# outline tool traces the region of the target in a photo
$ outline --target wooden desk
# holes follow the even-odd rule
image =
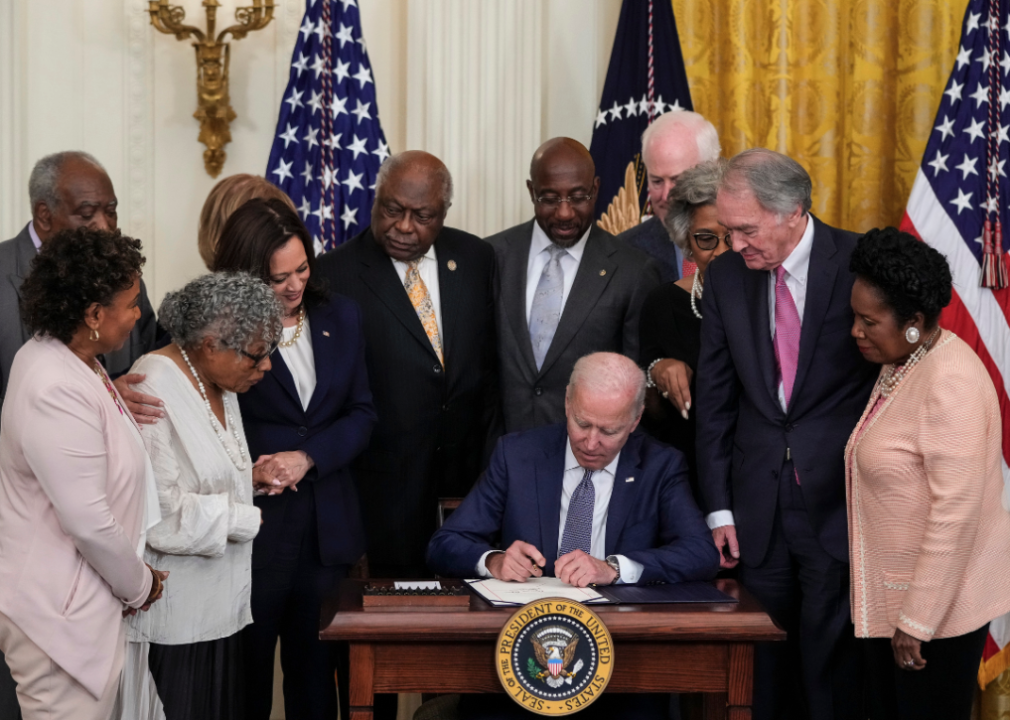
[[[615,668],[606,692],[654,692],[707,693],[704,712],[706,719],[747,720],[751,717],[754,642],[784,640],[785,635],[747,592],[733,580],[717,580],[717,587],[740,600],[737,604],[592,606],[608,627],[615,644]],[[468,609],[420,610],[362,609],[361,589],[366,580],[345,580],[336,596],[324,606],[322,639],[350,642],[350,720],[372,720],[373,693],[504,693],[494,667],[494,646],[499,633],[516,608],[494,608],[474,595]],[[459,582],[442,580],[445,585]]]

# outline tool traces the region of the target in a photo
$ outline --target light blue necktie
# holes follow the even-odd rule
[[[561,259],[568,251],[552,243],[547,249],[551,256],[544,267],[536,288],[530,313],[529,330],[537,370],[541,368],[559,323],[563,308],[564,273],[561,264]]]
[[[577,486],[571,496],[568,508],[562,540],[558,554],[559,558],[573,550],[580,549],[587,554],[591,553],[592,525],[595,506],[595,489],[591,479],[593,471],[585,468],[583,478]]]

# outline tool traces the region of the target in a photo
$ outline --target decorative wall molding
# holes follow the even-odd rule
[[[448,223],[484,237],[522,221],[531,214],[525,183],[530,157],[541,142],[542,0],[413,0],[408,11],[408,39],[407,126],[407,147],[427,150],[443,160],[454,176],[455,196]]]
[[[153,103],[154,69],[152,31],[146,6],[133,0],[123,0],[126,34],[126,55],[124,105],[124,170],[117,193],[122,208],[120,225],[142,240],[148,268],[153,268],[157,261],[157,247],[154,214],[155,172]],[[148,295],[156,293],[154,272],[147,272]]]
[[[24,150],[26,122],[24,63],[23,45],[25,34],[24,23],[25,19],[20,2],[2,2],[0,6],[0,240],[12,238],[19,232],[28,213],[27,176]]]

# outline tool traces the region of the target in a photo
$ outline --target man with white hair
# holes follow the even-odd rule
[[[653,213],[649,219],[617,236],[621,240],[653,257],[660,265],[663,282],[673,282],[681,278],[684,259],[681,250],[671,241],[663,224],[667,211],[667,199],[678,175],[703,162],[713,161],[719,158],[721,150],[718,134],[714,126],[700,114],[691,111],[679,110],[666,113],[656,118],[642,134],[642,158],[646,168],[647,190]]]
[[[850,299],[854,278],[848,264],[858,236],[823,224],[811,214],[811,179],[799,163],[777,152],[756,147],[730,159],[716,199],[718,220],[730,233],[733,249],[714,260],[706,270],[697,390],[697,451],[699,478],[716,547],[721,551],[723,567],[740,565],[739,578],[789,636],[787,642],[760,645],[755,653],[754,720],[770,720],[784,717],[835,720],[859,718],[859,667],[850,613],[848,524],[843,453],[849,436],[865,408],[879,368],[864,360],[850,334],[854,319]]]
[[[635,431],[641,418],[645,392],[645,375],[633,360],[616,353],[601,352],[585,356],[575,364],[565,396],[566,422],[508,435],[499,441],[484,477],[429,542],[427,559],[430,570],[446,578],[494,577],[500,580],[522,582],[531,577],[553,576],[579,588],[591,584],[675,582],[712,579],[719,563],[709,532],[689,489],[686,464],[680,452]],[[665,713],[665,698],[651,698],[635,717],[651,717],[654,709]],[[624,704],[613,718],[629,709]],[[595,706],[586,712],[606,710]]]

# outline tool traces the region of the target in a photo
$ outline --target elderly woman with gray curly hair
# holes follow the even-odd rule
[[[252,541],[261,526],[260,510],[253,504],[252,466],[236,395],[252,388],[271,368],[270,356],[280,339],[282,308],[272,292],[261,280],[244,273],[221,273],[202,276],[164,298],[158,318],[173,337],[173,344],[138,359],[132,371],[144,374],[143,391],[163,399],[167,418],[143,432],[154,469],[163,520],[148,532],[145,557],[172,574],[171,590],[154,612],[132,618],[129,631],[133,677],[124,678],[124,716],[160,717],[154,695],[133,697],[125,691],[131,680],[143,688],[147,675],[142,653],[149,643],[149,666],[166,718],[213,718],[223,720],[244,718],[240,637],[241,629],[252,622],[250,606]]]

